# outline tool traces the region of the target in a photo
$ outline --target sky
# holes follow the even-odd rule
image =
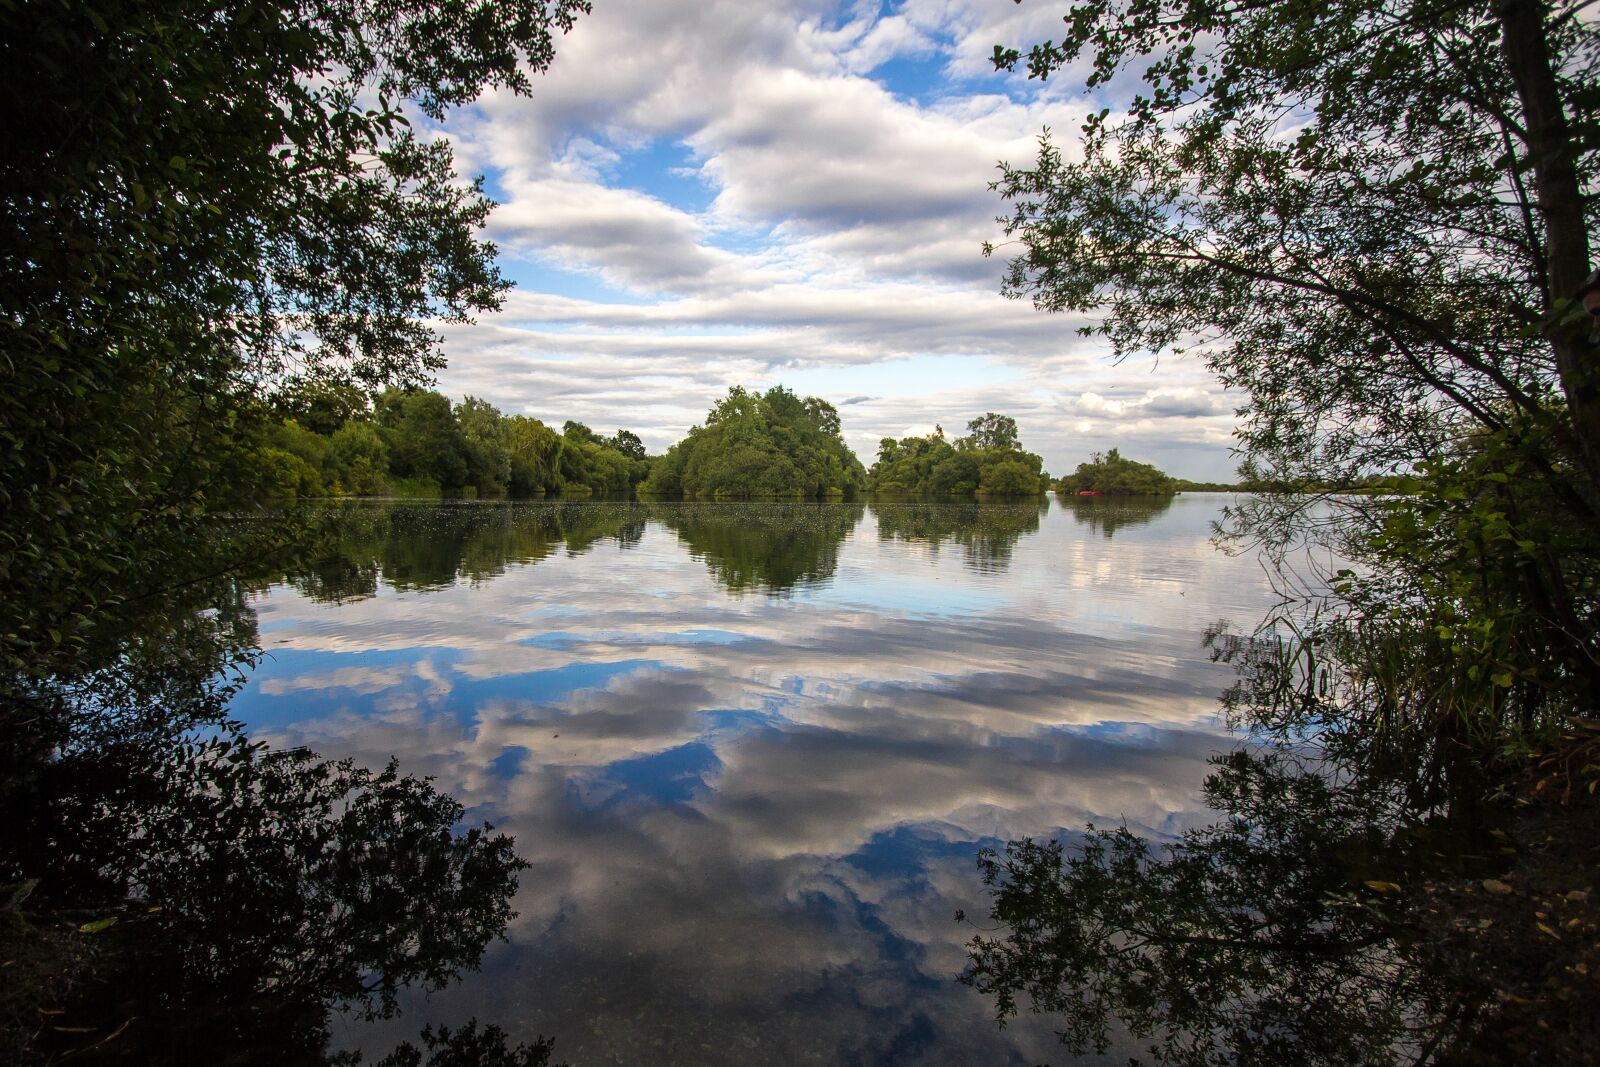
[[[982,0],[834,3],[817,0],[594,0],[527,97],[490,92],[444,125],[463,175],[482,175],[498,206],[486,231],[514,288],[501,312],[444,329],[447,366],[437,383],[450,396],[472,395],[556,426],[573,418],[604,434],[630,428],[655,455],[682,437],[730,387],[781,385],[836,405],[846,440],[869,466],[881,438],[925,434],[939,424],[953,437],[984,411],[1015,417],[1023,443],[1057,476],[1109,447],[1183,477],[1231,480],[1235,397],[1225,393],[1196,358],[1133,356],[1117,363],[1102,340],[1079,337],[1080,317],[1048,314],[998,294],[1007,247],[985,259],[983,242],[1000,239],[996,162],[1028,163],[1045,126],[1070,142],[1087,111],[1116,104],[1114,97],[1090,96],[1070,70],[1045,84],[992,70],[992,48],[1058,37],[1063,4]]]

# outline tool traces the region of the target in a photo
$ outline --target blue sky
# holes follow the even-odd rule
[[[798,0],[594,0],[528,98],[495,93],[451,116],[445,128],[464,174],[483,174],[500,204],[488,227],[516,288],[502,312],[445,332],[448,365],[439,387],[558,424],[572,417],[603,431],[631,428],[656,452],[679,438],[729,386],[782,384],[840,405],[845,437],[869,464],[880,437],[930,432],[936,423],[955,433],[986,410],[1015,416],[1024,440],[1058,474],[1110,445],[1188,477],[1226,477],[1235,405],[1195,359],[1111,359],[1101,343],[1078,337],[1079,318],[1047,315],[997,294],[1003,256],[982,257],[1002,204],[988,188],[997,160],[1028,161],[1044,126],[1069,136],[1108,98],[1086,96],[1070,72],[1047,85],[993,72],[987,59],[996,43],[1024,43],[1058,34],[1059,5],[1007,0],[936,0],[843,4]]]

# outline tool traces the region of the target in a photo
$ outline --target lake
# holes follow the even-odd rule
[[[393,756],[514,838],[526,861],[507,941],[491,947],[482,968],[440,993],[410,996],[398,1021],[335,1024],[336,1040],[381,1051],[426,1023],[495,1022],[519,1038],[555,1037],[557,1060],[586,1064],[942,1064],[1068,1062],[1044,1018],[995,1027],[992,1002],[954,981],[988,910],[973,858],[981,846],[1122,824],[1158,838],[1210,820],[1197,795],[1209,756],[1232,743],[1216,713],[1233,670],[1212,662],[1201,638],[1220,619],[1249,630],[1278,599],[1254,556],[1225,556],[1208,541],[1225,496],[1185,495],[1168,502],[718,504],[560,501],[362,505],[338,556],[255,597],[266,657],[233,705],[255,737],[379,767]]]

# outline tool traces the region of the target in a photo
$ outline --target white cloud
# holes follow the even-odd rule
[[[1081,320],[1045,314],[996,296],[1003,263],[980,255],[1004,206],[988,188],[997,160],[1028,161],[1046,124],[1071,137],[1088,106],[1068,71],[1045,86],[991,72],[992,45],[1060,36],[1060,11],[1049,3],[911,0],[894,8],[804,0],[771,5],[724,0],[612,0],[579,21],[529,99],[491,93],[447,126],[465,168],[485,170],[504,203],[490,223],[511,275],[527,279],[499,316],[447,331],[445,391],[483,396],[505,409],[605,426],[629,424],[656,450],[683,434],[729,384],[767,384],[800,371],[828,399],[873,395],[848,410],[844,431],[856,447],[934,416],[951,426],[989,409],[1017,416],[1027,443],[1058,468],[1087,456],[1087,422],[1165,446],[1191,474],[1224,474],[1231,407],[1198,363],[1166,362],[1157,387],[1139,360],[1113,366],[1100,343],[1076,336]],[[878,80],[882,63],[905,58],[948,79],[909,93]],[[965,372],[926,379],[927,359],[965,359]],[[876,379],[853,387],[850,374],[883,367]]]

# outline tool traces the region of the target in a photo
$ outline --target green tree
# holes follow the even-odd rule
[[[1022,248],[1009,264],[1005,291],[1049,310],[1092,311],[1119,354],[1206,344],[1204,356],[1225,382],[1250,394],[1241,435],[1252,463],[1278,475],[1353,478],[1402,457],[1442,454],[1467,426],[1496,430],[1525,417],[1549,434],[1548,466],[1569,463],[1581,472],[1590,513],[1600,494],[1600,360],[1571,299],[1587,273],[1594,222],[1600,32],[1574,2],[1459,0],[1300,0],[1264,5],[1190,0],[1097,0],[1072,7],[1062,40],[1033,46],[1026,61],[1031,76],[1042,78],[1082,60],[1091,91],[1127,71],[1141,71],[1146,84],[1124,115],[1094,112],[1083,126],[1081,162],[1066,159],[1047,133],[1033,169],[1005,167],[997,187],[1013,208],[1004,225]],[[996,48],[995,65],[1009,70],[1022,59],[1016,50]]]
[[[570,26],[583,0],[513,0],[490,8],[458,0],[371,5],[339,0],[305,6],[260,0],[136,4],[91,0],[63,5],[6,4],[0,11],[0,125],[13,132],[0,171],[7,223],[0,234],[0,576],[0,668],[6,675],[67,667],[93,628],[144,582],[167,580],[180,567],[199,516],[253,479],[254,427],[269,416],[264,400],[289,383],[332,378],[362,385],[419,381],[441,362],[432,320],[459,321],[497,305],[506,286],[477,232],[490,206],[479,185],[457,181],[447,141],[419,136],[404,117],[408,108],[434,119],[492,87],[524,93],[553,57],[553,34]]]
[[[368,391],[352,381],[335,378],[312,378],[289,382],[276,397],[275,406],[301,425],[318,434],[329,437],[351,420],[364,418],[369,414],[370,396]]]
[[[1176,492],[1176,481],[1153,466],[1124,458],[1115,447],[1104,453],[1094,453],[1088,463],[1079,464],[1074,474],[1063,477],[1056,485],[1057,491],[1066,494],[1090,492],[1124,496],[1138,495],[1169,496]]]
[[[330,439],[327,461],[330,472],[346,492],[358,495],[377,495],[385,492],[389,465],[387,448],[378,429],[369,422],[352,421],[346,423],[333,433]]]
[[[989,412],[968,422],[969,440],[971,447],[986,449],[1011,450],[1020,448],[1018,430],[1015,420],[1010,417]]]
[[[445,491],[466,485],[470,472],[466,441],[457,422],[450,401],[440,393],[422,390],[387,390],[376,399],[377,419],[390,455],[391,472],[399,477],[426,479]]]
[[[604,442],[607,446],[631,459],[642,460],[648,457],[642,441],[636,434],[624,429],[619,429],[615,435]]]
[[[968,423],[971,435],[950,443],[938,427],[933,434],[897,441],[885,437],[880,443],[877,461],[869,473],[869,485],[875,492],[890,494],[928,494],[958,496],[1034,496],[1043,493],[1048,486],[1041,456],[1021,450],[1015,420],[1007,416],[988,413]]]
[[[693,427],[685,438],[652,464],[648,477],[638,487],[650,495],[684,495],[692,499],[853,497],[865,484],[865,472],[840,435],[839,417],[832,405],[815,397],[801,398],[779,384],[761,395],[736,386],[709,411],[704,427]]]
[[[1090,312],[1117,354],[1196,349],[1224,383],[1245,395],[1239,434],[1246,482],[1272,487],[1352,486],[1373,475],[1410,476],[1410,496],[1330,501],[1336,521],[1307,521],[1304,496],[1276,491],[1235,505],[1232,531],[1278,546],[1317,536],[1365,565],[1337,583],[1345,616],[1317,641],[1345,632],[1347,653],[1377,658],[1352,670],[1367,697],[1404,695],[1405,715],[1441,744],[1484,754],[1574,708],[1592,708],[1600,672],[1600,355],[1572,298],[1588,270],[1600,204],[1600,28],[1575,0],[1347,0],[1261,4],[1183,0],[1093,0],[1070,9],[1061,40],[1032,47],[1026,66],[1038,78],[1079,63],[1092,92],[1131,72],[1145,81],[1125,113],[1093,112],[1083,126],[1079,152],[1064,153],[1047,132],[1033,167],[1004,167],[996,187],[1011,207],[1005,230],[1017,243],[1003,290],[1049,311]],[[1014,68],[1022,53],[999,47],[996,66]]]
[[[526,416],[517,415],[508,418],[508,446],[510,453],[510,489],[514,496],[535,496],[558,490],[560,485],[557,469],[557,457],[562,447],[562,439],[539,420]]]
[[[462,435],[468,468],[467,482],[474,486],[479,496],[500,496],[506,493],[511,481],[511,452],[507,426],[501,413],[486,401],[468,396],[455,409],[455,416]]]

